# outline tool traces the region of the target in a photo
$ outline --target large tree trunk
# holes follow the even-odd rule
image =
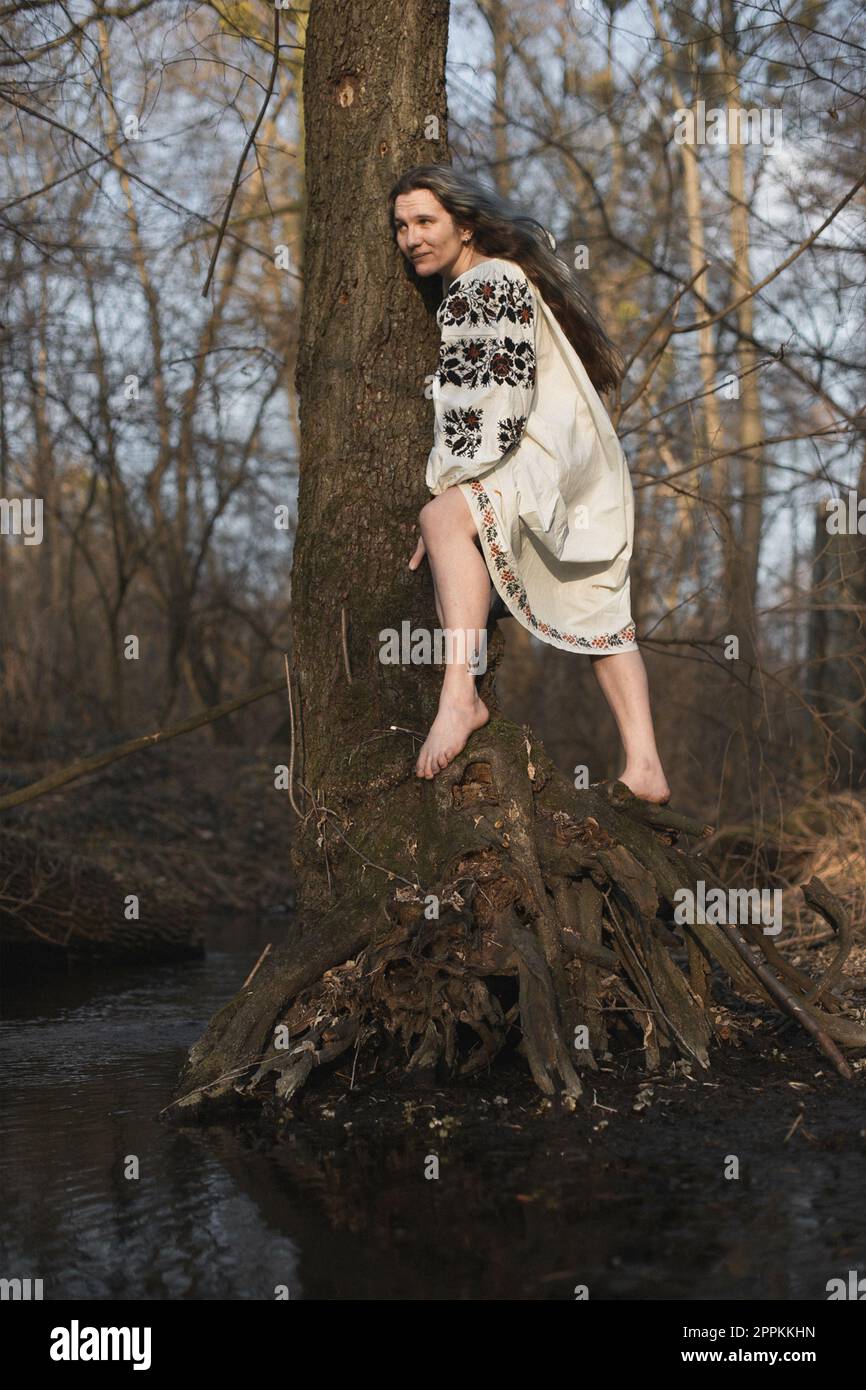
[[[293,857],[299,880],[299,920],[194,1045],[168,1116],[207,1115],[241,1099],[285,1105],[314,1069],[348,1053],[357,1079],[383,1061],[456,1075],[491,1063],[513,1029],[541,1092],[580,1096],[579,1069],[596,1067],[607,1045],[606,1003],[636,1019],[650,1069],[660,1064],[663,1048],[706,1067],[713,1030],[707,975],[714,960],[748,997],[779,1002],[781,989],[766,965],[756,966],[744,935],[764,944],[758,929],[695,925],[678,937],[663,923],[678,888],[714,880],[708,867],[675,847],[676,834],[704,832],[687,818],[637,802],[618,784],[577,793],[525,731],[499,717],[492,685],[503,639],[493,630],[480,691],[492,714],[458,759],[430,783],[413,776],[418,745],[435,713],[441,672],[431,667],[379,663],[380,631],[433,626],[435,610],[429,572],[409,573],[432,423],[423,385],[436,360],[435,286],[414,287],[388,232],[386,194],[394,178],[410,164],[446,159],[444,70],[447,0],[348,0],[311,6],[304,75],[307,176],[304,303],[298,373],[302,431],[299,520],[293,575],[293,797],[299,812]],[[865,1045],[866,1031],[838,1018],[833,998],[807,1012],[819,1042],[845,1068],[831,1038]],[[814,982],[789,970],[788,990],[801,999]],[[440,122],[442,141],[423,139],[432,116]]]

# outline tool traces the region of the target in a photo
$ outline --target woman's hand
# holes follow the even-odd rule
[[[423,538],[419,538],[415,551],[413,555],[408,563],[408,567],[413,571],[418,568],[426,553],[426,549]]]

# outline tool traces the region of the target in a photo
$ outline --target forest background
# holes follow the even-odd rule
[[[791,882],[807,863],[852,902],[852,867],[863,862],[865,536],[833,526],[827,502],[866,498],[863,410],[863,10],[846,0],[791,5],[607,3],[458,0],[452,5],[448,68],[449,136],[457,163],[539,218],[575,266],[630,367],[621,392],[605,401],[630,461],[636,504],[632,607],[650,678],[660,748],[677,807],[712,822],[739,873],[785,864]],[[82,3],[1,6],[0,499],[42,498],[44,538],[32,545],[5,520],[0,542],[0,775],[8,792],[57,767],[278,681],[290,643],[291,570],[297,489],[296,343],[302,293],[305,210],[302,88],[306,6],[285,8],[276,49],[271,4]],[[289,868],[273,851],[285,831],[285,794],[274,793],[273,765],[287,760],[288,706],[278,691],[155,752],[119,763],[99,778],[19,810],[14,822],[74,839],[115,866],[125,837],[138,862],[143,828],[172,887],[190,900],[279,902]],[[538,642],[514,622],[503,622],[508,648],[498,685],[504,714],[530,726],[561,769],[615,777],[620,761],[615,731],[587,663]],[[679,142],[684,108],[742,108],[764,113],[760,139]],[[217,866],[233,835],[245,836],[246,853]],[[339,258],[342,209],[334,208],[333,256]],[[385,209],[370,238],[388,235]]]

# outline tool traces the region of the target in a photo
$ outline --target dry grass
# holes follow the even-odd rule
[[[786,815],[776,835],[756,837],[740,826],[720,837],[718,853],[714,856],[724,881],[737,886],[782,888],[783,897],[783,931],[776,944],[788,960],[817,978],[824,972],[836,951],[836,938],[829,925],[806,904],[799,886],[817,876],[850,914],[855,943],[844,967],[844,981],[837,992],[847,995],[845,1012],[855,1011],[852,1016],[861,1017],[860,1001],[866,990],[866,798],[850,791],[808,798]]]

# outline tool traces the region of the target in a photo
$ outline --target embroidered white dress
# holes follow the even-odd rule
[[[437,312],[442,337],[432,390],[435,409],[434,442],[427,464],[426,483],[435,496],[456,484],[467,498],[493,584],[511,613],[535,636],[563,649],[590,654],[638,649],[630,608],[629,566],[633,547],[634,500],[628,465],[610,419],[578,356],[553,313],[520,266],[509,260],[491,257],[453,279]]]

